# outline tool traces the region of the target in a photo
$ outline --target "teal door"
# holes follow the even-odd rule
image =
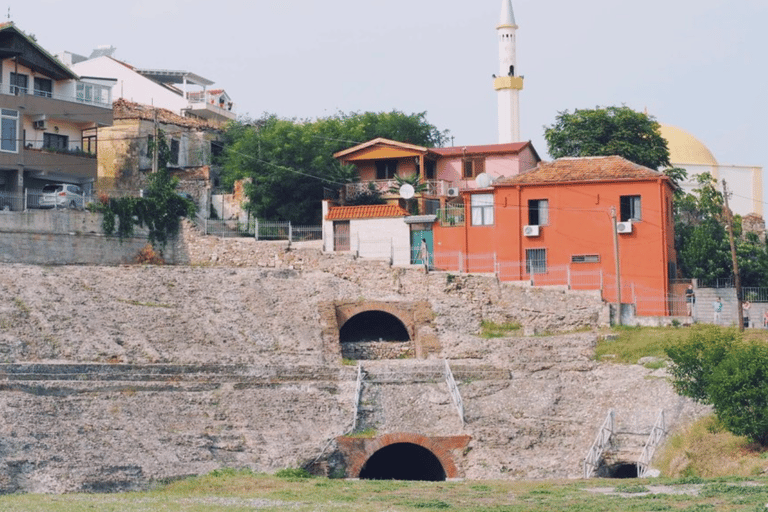
[[[434,264],[433,255],[433,232],[430,230],[415,230],[411,232],[411,264],[424,264],[420,256],[420,250],[422,238],[426,241],[429,256],[429,265],[431,268]]]

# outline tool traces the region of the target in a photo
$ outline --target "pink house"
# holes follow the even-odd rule
[[[476,178],[483,174],[491,181],[504,177],[514,176],[536,166],[540,159],[530,142],[511,143],[475,146],[461,146],[446,148],[430,148],[379,138],[372,140],[336,153],[334,157],[342,163],[356,165],[360,178],[359,182],[347,185],[346,197],[351,198],[373,187],[380,192],[388,202],[402,202],[398,194],[392,191],[398,185],[394,177],[409,178],[419,174],[419,182],[426,185],[425,190],[415,196],[421,206],[421,213],[433,214],[451,198],[460,196],[458,191],[477,188]]]

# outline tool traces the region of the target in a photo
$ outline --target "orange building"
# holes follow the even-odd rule
[[[539,164],[535,169],[498,181],[488,188],[463,191],[464,212],[439,215],[434,228],[434,261],[438,268],[474,272],[496,272],[501,280],[529,280],[538,285],[565,285],[577,289],[601,289],[605,300],[615,303],[620,288],[622,304],[634,304],[638,315],[668,315],[670,310],[668,302],[669,279],[676,271],[672,207],[673,187],[668,177],[654,170],[637,165],[617,156],[582,158],[566,158]],[[617,281],[614,236],[617,240],[620,268]],[[613,226],[612,210],[616,215],[617,229]]]

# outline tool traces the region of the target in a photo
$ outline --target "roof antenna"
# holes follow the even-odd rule
[[[7,19],[9,20],[11,19],[10,10],[10,5],[8,8]]]

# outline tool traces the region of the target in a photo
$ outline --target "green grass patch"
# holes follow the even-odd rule
[[[224,469],[209,474],[172,483],[147,492],[101,494],[77,493],[59,495],[21,494],[0,496],[0,510],[16,512],[48,511],[69,512],[102,511],[141,512],[160,510],[167,512],[241,512],[255,510],[262,512],[312,512],[316,511],[357,512],[383,511],[414,512],[429,510],[444,510],[454,512],[519,512],[680,511],[713,510],[725,512],[764,510],[768,497],[768,479],[761,477],[748,480],[724,479],[697,481],[700,495],[686,495],[679,492],[685,483],[669,479],[616,481],[604,479],[549,481],[516,481],[413,482],[409,481],[332,480],[320,478],[287,478],[238,470]],[[648,494],[639,489],[658,484],[664,484],[669,490]]]
[[[490,338],[499,338],[508,336],[512,332],[520,330],[521,326],[519,323],[513,322],[498,323],[484,320],[481,323],[481,328],[480,337],[489,339]]]
[[[644,357],[656,357],[663,360],[667,359],[664,349],[670,343],[687,335],[687,330],[668,327],[615,327],[610,334],[618,335],[617,340],[604,336],[599,340],[595,350],[595,356],[598,361],[609,361],[628,364],[637,364],[638,360]],[[659,363],[660,368],[664,363]]]

